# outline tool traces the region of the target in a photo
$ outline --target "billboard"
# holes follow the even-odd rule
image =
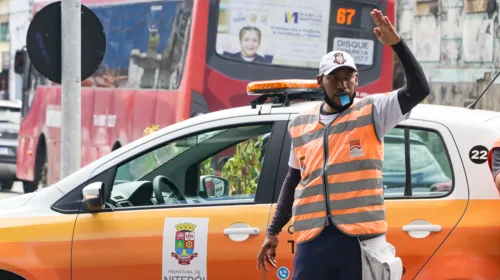
[[[256,0],[252,1],[242,0],[220,0],[219,10],[218,29],[216,44],[216,51],[224,57],[233,60],[260,63],[267,63],[286,66],[317,68],[321,58],[327,51],[330,14],[330,1],[320,0]]]

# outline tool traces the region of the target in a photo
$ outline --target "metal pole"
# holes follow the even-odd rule
[[[61,102],[62,108],[61,131],[61,139],[62,143],[61,150],[61,179],[78,170],[81,165],[81,4],[80,0],[61,0],[61,7],[62,69],[62,77],[61,81],[62,85]]]

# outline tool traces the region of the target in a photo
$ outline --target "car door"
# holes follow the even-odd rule
[[[82,210],[76,221],[72,253],[72,275],[74,279],[201,279],[258,279],[262,273],[256,270],[256,257],[264,239],[276,180],[276,170],[286,129],[288,115],[268,115],[233,118],[192,126],[158,138],[137,149],[128,152],[96,170],[96,178],[90,182],[103,182],[107,205],[106,209],[97,213]]]
[[[403,279],[413,279],[436,252],[457,225],[465,211],[468,201],[468,186],[457,148],[450,132],[443,126],[437,123],[412,120],[406,120],[389,132],[384,139],[384,161],[382,170],[384,185],[384,194],[388,227],[387,240],[396,247],[396,255],[402,259],[404,267]],[[277,277],[280,272],[291,275],[293,271],[293,259],[296,247],[293,237],[293,227],[290,221],[283,229],[279,236],[280,244],[277,253],[278,270],[272,273]],[[274,199],[277,200],[287,166],[290,147],[290,139],[287,133],[285,138]],[[271,210],[270,221],[275,210],[274,204]]]
[[[384,145],[385,152],[383,168],[383,176],[385,191],[384,195],[387,209],[387,221],[389,228],[387,235],[388,241],[395,246],[397,255],[402,259],[404,268],[403,279],[414,279],[446,240],[458,224],[466,209],[468,202],[468,186],[459,153],[452,136],[447,128],[439,123],[413,120],[403,122],[386,135]],[[403,137],[404,141],[394,140],[398,137]]]

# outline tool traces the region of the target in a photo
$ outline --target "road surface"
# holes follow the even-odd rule
[[[0,208],[1,206],[1,200],[11,197],[18,196],[16,195],[24,194],[23,188],[21,182],[15,182],[13,188],[10,190],[9,191],[3,190],[0,189]]]

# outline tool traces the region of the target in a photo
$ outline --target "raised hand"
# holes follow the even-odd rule
[[[399,35],[392,24],[389,20],[387,16],[383,16],[382,12],[377,9],[372,9],[371,15],[377,27],[374,28],[374,32],[380,41],[384,44],[389,45],[393,45],[398,43],[401,39]]]

